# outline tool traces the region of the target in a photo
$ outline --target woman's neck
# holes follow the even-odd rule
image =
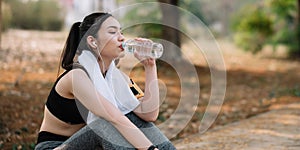
[[[113,60],[107,60],[103,59],[105,60],[99,59],[98,58],[98,63],[101,70],[101,72],[103,75],[104,77],[106,74],[107,70],[108,70],[110,65],[112,61]]]

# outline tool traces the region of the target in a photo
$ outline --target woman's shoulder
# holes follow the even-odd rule
[[[85,77],[89,78],[89,76],[87,72],[84,68],[74,68],[70,70],[66,73],[65,77],[66,76],[69,76],[66,78],[71,78],[71,79],[75,78],[80,77],[80,78]]]
[[[78,62],[74,62],[74,63],[65,68],[67,72],[73,71],[75,70],[79,71],[77,70],[79,69],[83,71],[87,74],[88,74],[87,70],[79,63]]]
[[[73,68],[75,69],[65,71],[57,80],[54,86],[56,91],[60,94],[63,95],[67,95],[65,94],[61,94],[64,93],[69,93],[70,89],[72,89],[74,81],[78,81],[79,80],[84,81],[89,79],[89,78],[84,70],[77,68]]]
[[[74,77],[78,77],[81,76],[81,78],[85,76],[89,77],[88,76],[87,71],[81,68],[73,68],[69,70],[65,70],[61,75],[60,74],[56,80],[55,84],[56,84],[62,80],[73,80]]]

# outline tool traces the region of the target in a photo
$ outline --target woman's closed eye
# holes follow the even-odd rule
[[[107,32],[111,34],[116,34],[118,32],[112,31]]]
[[[108,33],[112,35],[123,35],[123,32],[115,31],[109,31]]]

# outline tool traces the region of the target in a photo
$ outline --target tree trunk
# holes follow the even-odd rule
[[[2,48],[1,44],[2,46],[1,42],[2,28],[2,0],[0,0],[0,49]]]
[[[98,10],[103,11],[104,11],[103,4],[103,0],[98,0],[98,7],[97,5],[96,11],[100,11]]]
[[[181,52],[180,47],[181,45],[180,34],[178,30],[179,28],[179,12],[177,7],[179,1],[177,0],[157,0],[160,2],[165,4],[160,4],[161,8],[160,6],[162,13],[162,25],[163,23],[162,30],[162,39],[167,41],[163,42],[162,42],[164,46],[165,51],[164,52],[162,59],[168,61],[175,61],[177,62],[181,60]],[[170,4],[171,5],[166,5],[166,4]]]

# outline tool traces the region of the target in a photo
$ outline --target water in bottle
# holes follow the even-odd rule
[[[135,53],[135,52],[140,56],[148,58],[146,57],[148,57],[152,58],[157,59],[161,57],[163,53],[163,48],[162,44],[158,43],[149,42],[133,40],[128,40],[124,42],[123,42],[122,46],[125,51],[126,52],[131,53]]]

